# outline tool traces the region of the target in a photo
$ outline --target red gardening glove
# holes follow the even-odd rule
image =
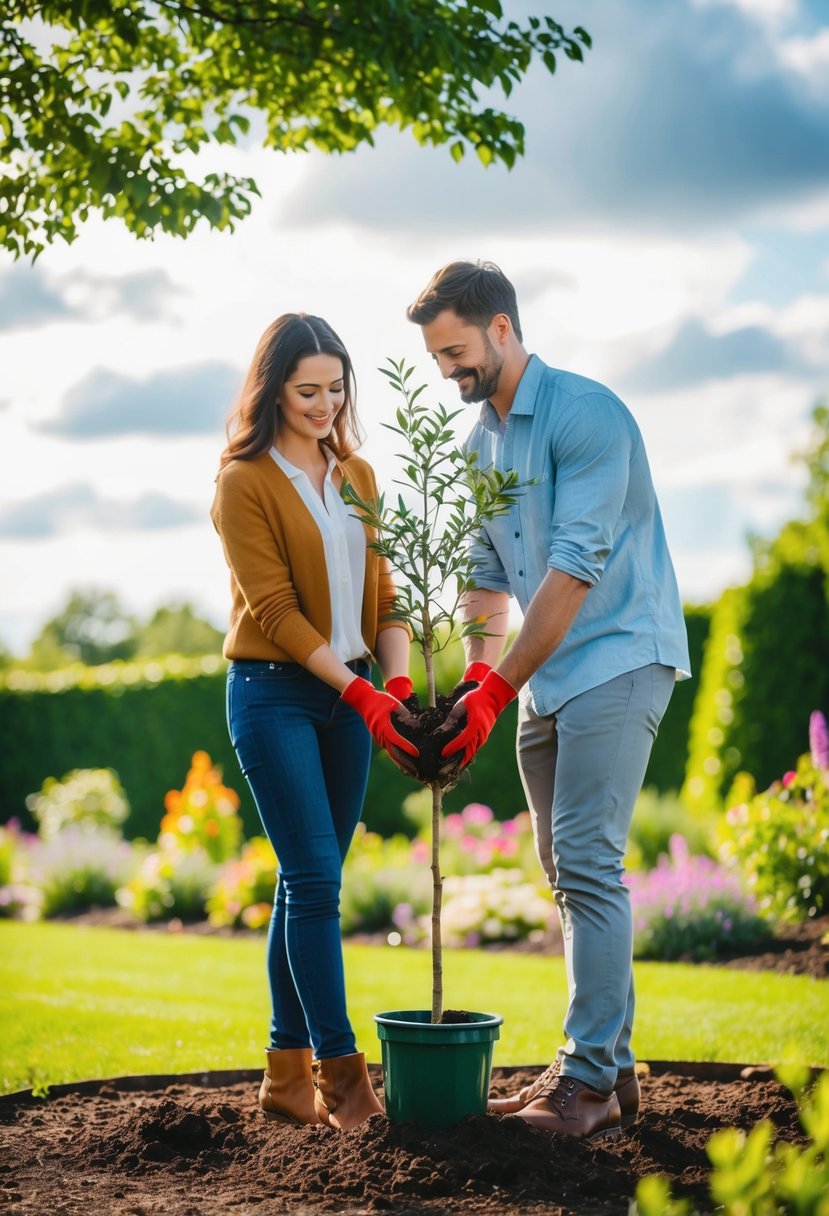
[[[463,675],[461,683],[474,682],[480,684],[492,669],[491,665],[481,661],[474,661],[468,665]]]
[[[401,702],[406,701],[414,692],[412,681],[408,676],[397,676],[389,679],[385,684],[386,692]]]
[[[437,733],[452,733],[465,720],[465,726],[441,751],[441,757],[449,757],[464,749],[462,760],[464,767],[470,763],[476,753],[487,739],[498,716],[517,695],[517,691],[492,668],[477,687],[464,695],[456,704]]]
[[[386,750],[393,746],[409,756],[418,757],[419,750],[396,730],[391,720],[391,714],[396,713],[405,719],[407,711],[395,697],[375,689],[371,682],[361,677],[357,677],[341,692],[341,699],[357,711],[363,718],[374,740]]]

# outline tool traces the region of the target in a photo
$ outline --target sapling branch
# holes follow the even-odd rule
[[[396,505],[387,504],[383,495],[376,502],[362,501],[350,485],[343,485],[344,498],[376,536],[370,543],[402,577],[393,618],[407,620],[424,660],[429,707],[436,707],[434,656],[458,636],[486,636],[486,619],[458,624],[462,599],[473,584],[469,543],[487,522],[510,510],[524,487],[515,474],[479,469],[475,453],[467,453],[456,446],[451,423],[462,411],[448,412],[441,404],[431,410],[418,399],[426,386],[408,387],[414,368],[388,359],[389,367],[380,369],[403,399],[395,412],[396,424],[383,424],[404,440],[406,450],[398,453],[405,475],[394,482],[406,492],[398,495]],[[431,868],[433,883],[432,928],[432,1022],[441,1020],[443,1003],[441,916],[443,883],[440,860],[443,785],[440,777],[429,781],[432,792],[432,831]],[[454,598],[446,606],[447,588],[454,585]]]

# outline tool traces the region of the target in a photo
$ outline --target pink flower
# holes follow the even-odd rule
[[[462,812],[462,816],[465,822],[469,824],[483,825],[493,820],[494,816],[491,808],[483,804],[476,803],[466,805]]]
[[[829,769],[829,726],[825,717],[819,710],[814,710],[810,716],[809,729],[810,750],[813,764],[818,769]]]
[[[426,841],[417,839],[412,842],[410,853],[412,861],[416,863],[422,863],[426,861],[430,858],[430,848]]]
[[[784,788],[790,787],[796,779],[797,775],[795,771],[791,770],[785,773],[782,778],[782,784]]]
[[[462,835],[464,831],[464,821],[461,815],[457,813],[453,813],[446,816],[444,820],[444,830],[446,835],[450,837],[456,837]]]

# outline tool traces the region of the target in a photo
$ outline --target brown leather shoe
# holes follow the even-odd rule
[[[614,1091],[604,1096],[575,1078],[558,1074],[544,1084],[538,1095],[522,1110],[513,1116],[523,1120],[529,1125],[551,1133],[593,1140],[602,1137],[618,1137],[621,1133],[621,1113],[618,1099]]]
[[[361,1124],[373,1114],[385,1113],[373,1090],[366,1066],[364,1052],[344,1056],[321,1059],[317,1062],[315,1106],[319,1121],[339,1130],[349,1131]]]
[[[526,1107],[558,1073],[559,1066],[557,1060],[540,1074],[536,1081],[521,1089],[518,1093],[506,1098],[489,1099],[487,1105],[488,1112],[502,1114],[514,1114]]]
[[[315,1124],[320,1122],[315,1107],[315,1093],[312,1077],[312,1053],[310,1047],[303,1049],[266,1049],[267,1065],[259,1093],[259,1104],[266,1118],[296,1125]]]
[[[641,1100],[640,1081],[634,1070],[630,1069],[619,1073],[614,1088],[620,1106],[622,1131],[633,1125],[637,1119]]]
[[[545,1070],[532,1084],[521,1089],[518,1093],[506,1098],[488,1099],[487,1112],[501,1114],[514,1114],[525,1108],[558,1073],[559,1065],[557,1060]],[[640,1084],[635,1071],[631,1069],[618,1074],[614,1089],[620,1104],[622,1130],[626,1129],[636,1122],[640,1105]]]

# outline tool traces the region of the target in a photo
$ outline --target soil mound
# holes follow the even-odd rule
[[[434,1131],[407,1124],[390,1124],[379,1114],[347,1135],[322,1126],[298,1128],[264,1121],[257,1107],[255,1082],[206,1089],[178,1084],[151,1093],[122,1092],[107,1084],[91,1095],[71,1094],[36,1104],[4,1105],[0,1136],[0,1203],[11,1216],[38,1216],[51,1209],[67,1214],[104,1212],[124,1216],[209,1216],[291,1212],[293,1216],[390,1212],[398,1216],[513,1216],[625,1216],[639,1177],[662,1171],[673,1180],[676,1192],[691,1196],[702,1211],[709,1210],[705,1143],[716,1129],[731,1125],[748,1129],[762,1118],[771,1118],[784,1139],[800,1139],[795,1107],[788,1092],[770,1077],[721,1081],[670,1074],[642,1078],[643,1108],[638,1124],[619,1140],[592,1145],[553,1138],[510,1117],[470,1116],[453,1128]],[[536,1078],[538,1068],[494,1069],[493,1092],[507,1094]],[[380,1069],[372,1065],[372,1079],[380,1092]]]

